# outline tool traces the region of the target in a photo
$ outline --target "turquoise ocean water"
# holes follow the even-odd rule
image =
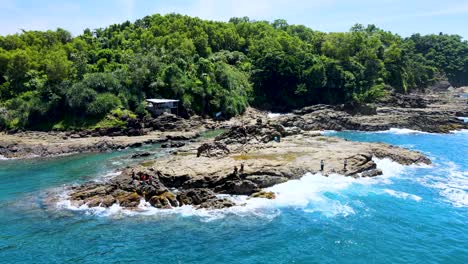
[[[372,179],[356,179],[333,176],[326,178],[319,175],[305,175],[301,180],[289,182],[270,188],[279,194],[275,201],[235,197],[247,206],[217,211],[196,211],[188,207],[167,211],[143,208],[139,213],[125,211],[117,206],[110,209],[80,209],[69,207],[65,201],[50,203],[44,200],[49,192],[60,193],[64,185],[76,184],[89,180],[102,180],[113,175],[114,170],[138,162],[129,158],[133,150],[119,152],[22,161],[0,160],[0,263],[468,263],[468,134],[464,132],[447,135],[415,133],[404,129],[377,133],[351,132],[329,132],[329,136],[336,136],[358,141],[385,142],[424,152],[432,159],[434,165],[404,167],[387,160],[377,160],[378,166],[383,169],[385,175]],[[156,156],[165,154],[158,146],[145,147]]]

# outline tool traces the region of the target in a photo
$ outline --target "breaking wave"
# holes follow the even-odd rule
[[[468,207],[468,172],[461,170],[458,165],[452,162],[446,162],[436,173],[439,175],[429,175],[418,180],[423,185],[427,187],[433,188],[438,190],[440,195],[447,201],[451,203],[454,207]]]
[[[284,114],[280,113],[269,113],[268,112],[267,117],[271,119],[277,118],[281,116],[282,116],[293,115],[289,113]]]
[[[390,189],[384,189],[384,193],[385,192],[392,196],[403,199],[411,199],[418,202],[423,199],[421,197],[416,195],[407,193],[405,192],[397,191]]]
[[[409,129],[395,128],[390,128],[389,130],[374,132],[377,133],[390,133],[399,135],[408,134],[430,134],[429,132],[425,132],[416,130]]]
[[[199,217],[204,221],[210,221],[223,218],[230,215],[260,217],[266,219],[272,219],[279,215],[283,209],[301,210],[307,213],[318,213],[326,217],[345,217],[357,214],[345,192],[354,187],[358,188],[363,195],[373,193],[390,195],[400,198],[420,201],[420,197],[414,195],[388,189],[376,192],[373,185],[384,185],[391,184],[391,178],[397,177],[410,167],[401,165],[388,159],[374,159],[378,167],[383,171],[383,175],[373,178],[359,178],[347,177],[337,174],[333,174],[326,177],[318,173],[314,174],[308,173],[299,179],[287,181],[264,190],[275,193],[276,199],[272,200],[260,198],[252,198],[245,196],[236,196],[220,195],[234,201],[238,205],[230,208],[220,209],[197,209],[192,206],[184,206],[171,209],[160,209],[152,207],[149,203],[142,199],[137,209],[133,210],[125,209],[116,204],[109,208],[99,207],[88,207],[87,205],[75,206],[68,200],[68,196],[65,192],[57,204],[58,208],[76,211],[82,211],[88,214],[102,216],[133,216],[138,215],[163,217],[173,215],[188,217],[194,216]],[[109,177],[114,177],[118,172],[108,173]]]

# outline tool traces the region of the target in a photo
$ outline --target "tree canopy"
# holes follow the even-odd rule
[[[159,97],[180,99],[184,108],[194,113],[210,116],[217,112],[232,116],[242,113],[249,104],[276,111],[284,111],[318,103],[341,103],[351,101],[372,101],[381,96],[385,87],[392,87],[400,92],[408,92],[413,89],[426,87],[435,81],[445,79],[456,85],[468,85],[468,43],[459,36],[442,34],[422,36],[418,34],[404,38],[371,25],[365,26],[358,24],[352,27],[348,33],[324,33],[299,25],[289,25],[286,20],[264,21],[253,21],[246,17],[232,19],[228,22],[213,22],[176,14],[147,16],[134,22],[127,22],[93,30],[85,29],[82,35],[74,37],[64,29],[53,31],[24,31],[20,34],[0,36],[0,128],[61,128],[56,124],[64,124],[64,120],[80,126],[79,120],[93,120],[97,122],[115,109],[125,109],[141,116],[145,115],[144,98]]]

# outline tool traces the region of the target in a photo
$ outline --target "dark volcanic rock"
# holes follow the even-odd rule
[[[236,205],[234,202],[228,199],[224,198],[220,199],[216,198],[217,199],[212,199],[202,203],[198,206],[198,208],[215,209],[219,209],[228,208]]]
[[[389,95],[379,100],[379,103],[385,106],[397,107],[406,108],[426,108],[427,106],[426,102],[423,97],[417,94],[402,94],[393,92]]]
[[[339,110],[339,107],[331,105],[318,104],[316,105],[308,106],[298,110],[293,111],[294,114],[297,115],[304,115],[316,112],[325,110],[332,111]]]
[[[361,174],[362,177],[375,177],[383,174],[383,172],[379,169],[375,169],[367,171],[366,171]]]
[[[351,115],[373,115],[377,114],[377,109],[375,106],[367,104],[361,104],[353,102],[352,103],[344,104],[341,109]]]
[[[234,126],[230,128],[230,130],[220,135],[215,138],[215,142],[221,142],[227,145],[234,144],[246,144],[254,141],[258,142],[265,143],[272,141],[276,138],[279,139],[282,137],[286,136],[287,132],[285,128],[281,124],[273,123],[269,123],[263,124],[262,120],[257,120],[257,124],[253,125],[243,126]]]
[[[177,199],[181,205],[199,205],[203,203],[216,198],[216,197],[215,193],[211,190],[206,188],[200,188],[198,189],[189,189],[180,191],[177,195]]]
[[[238,181],[228,181],[222,185],[215,187],[215,191],[222,193],[231,194],[245,195],[249,195],[259,190],[259,189],[258,185],[253,182],[249,180],[242,180]]]

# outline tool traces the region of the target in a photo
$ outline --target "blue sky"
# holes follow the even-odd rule
[[[157,13],[165,14],[174,12],[212,20],[225,21],[232,17],[239,16],[248,16],[252,19],[272,21],[277,18],[284,18],[291,24],[303,24],[317,30],[329,32],[347,31],[354,23],[373,24],[406,37],[417,32],[424,34],[441,32],[460,35],[468,40],[468,0],[191,0],[40,0],[0,0],[0,35],[13,34],[23,29],[28,30],[46,30],[61,27],[70,31],[74,35],[78,35],[86,28],[93,29],[128,20],[133,21],[144,16]]]

